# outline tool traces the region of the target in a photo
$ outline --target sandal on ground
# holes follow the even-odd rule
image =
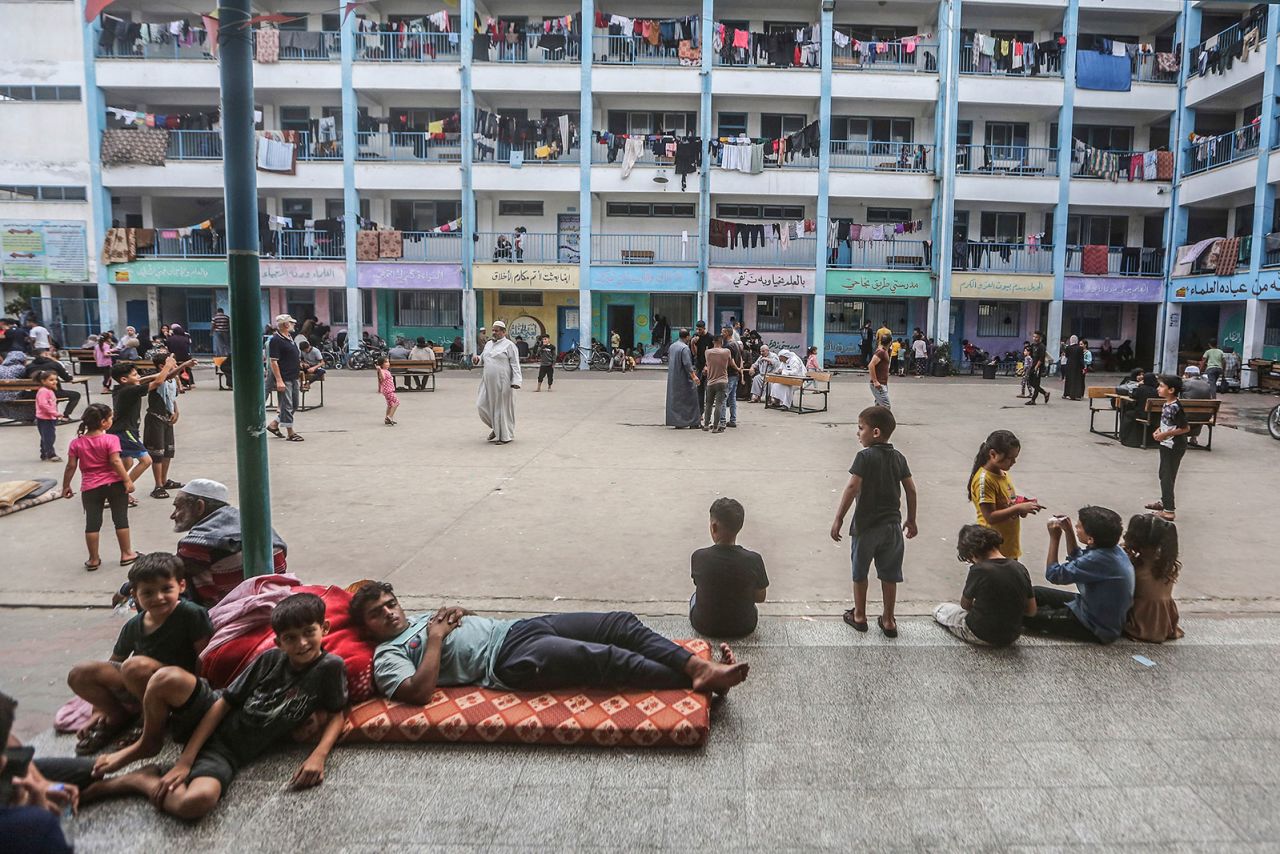
[[[898,637],[898,631],[896,627],[893,629],[887,629],[884,624],[883,620],[883,616],[877,618],[877,624],[884,636],[891,639]]]
[[[135,552],[132,557],[126,558],[122,556],[120,562],[120,566],[124,567],[131,566],[137,559],[139,555]]]
[[[128,726],[127,731],[122,730],[110,745],[110,749],[113,751],[123,750],[131,745],[141,739],[143,732],[142,727],[136,723]]]
[[[389,418],[384,418],[384,425],[389,426],[395,426],[397,422]]]
[[[303,442],[304,440],[302,436],[297,433],[290,435],[286,438],[286,441],[293,442]]]
[[[268,432],[279,438],[284,438],[284,434],[280,430],[278,425],[274,426],[268,425],[266,428]]]
[[[865,620],[860,622],[856,621],[853,608],[843,612],[843,621],[857,631],[866,633],[868,630],[868,624]]]
[[[185,485],[184,483],[178,482],[172,480],[166,479],[162,485],[166,489],[182,489]]]
[[[1176,519],[1176,514],[1172,511],[1166,511],[1162,510],[1156,512],[1157,517],[1169,522],[1174,522]]]
[[[101,566],[101,560],[97,561],[98,562],[86,561],[84,562],[83,567],[88,571],[92,572],[98,570]]]
[[[139,506],[139,503],[137,499],[131,495],[129,495],[127,503],[130,508],[135,508]]]
[[[1163,511],[1164,507],[1162,501],[1158,500],[1143,505],[1145,509],[1155,511]]]
[[[169,494],[163,486],[157,487],[150,492],[150,497],[157,499],[166,499],[170,497]]]
[[[109,724],[105,721],[99,721],[76,743],[75,752],[77,756],[88,756],[97,754],[106,748],[123,730],[126,725],[115,725]]]

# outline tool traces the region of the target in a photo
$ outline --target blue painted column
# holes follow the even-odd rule
[[[580,138],[579,195],[580,220],[579,243],[580,248],[579,271],[579,347],[586,347],[589,354],[593,325],[593,302],[591,282],[591,263],[593,256],[593,207],[591,173],[591,163],[593,116],[592,78],[594,47],[592,36],[594,19],[594,0],[581,0],[582,37],[580,76],[580,105],[579,134]],[[589,358],[582,358],[578,370],[589,371]],[[602,334],[602,340],[607,340],[608,334],[606,329]]]
[[[1275,123],[1277,80],[1277,39],[1280,26],[1280,8],[1271,4],[1268,8],[1266,27],[1267,38],[1264,47],[1264,70],[1259,150],[1255,187],[1249,274],[1256,280],[1260,272],[1265,255],[1264,239],[1272,222],[1275,199],[1275,192],[1268,179],[1270,157],[1275,138]],[[1242,384],[1254,385],[1253,371],[1248,370],[1248,359],[1262,357],[1266,324],[1267,304],[1254,295],[1247,302],[1241,356],[1243,367],[1249,372],[1242,377]]]
[[[1064,81],[1063,103],[1060,110],[1057,164],[1059,193],[1054,217],[1052,233],[1054,290],[1049,310],[1045,341],[1051,345],[1062,338],[1063,302],[1070,196],[1076,64],[1078,44],[1078,22],[1079,0],[1069,0],[1063,23],[1063,32],[1066,44],[1061,63]]]
[[[101,31],[100,20],[83,27],[84,99],[87,117],[89,185],[88,193],[93,221],[90,228],[86,230],[88,244],[87,253],[94,266],[99,319],[99,331],[111,329],[119,332],[116,293],[109,281],[107,266],[100,260],[106,232],[111,220],[111,200],[109,190],[103,186],[100,153],[106,106],[103,93],[96,83],[96,50]],[[85,3],[81,0],[79,18],[83,18]]]
[[[359,230],[359,200],[355,179],[355,161],[358,150],[357,136],[358,114],[357,99],[353,84],[356,14],[346,14],[340,33],[341,67],[342,143],[343,173],[344,247],[346,295],[348,326],[347,346],[349,350],[357,350],[362,338],[363,326],[370,319],[362,317],[363,304],[358,286],[356,255],[357,234]]]
[[[1187,106],[1186,89],[1189,78],[1191,49],[1200,40],[1202,13],[1190,0],[1184,0],[1176,30],[1180,43],[1181,55],[1176,112],[1172,121],[1169,148],[1174,154],[1174,179],[1171,189],[1170,209],[1166,216],[1165,299],[1161,307],[1159,322],[1159,337],[1154,367],[1162,371],[1176,370],[1181,324],[1182,304],[1170,301],[1169,296],[1172,270],[1176,260],[1176,248],[1185,243],[1188,231],[1188,210],[1181,205],[1180,190],[1185,168],[1184,141],[1195,124],[1194,110]]]
[[[833,20],[834,2],[824,0],[821,13],[821,61],[820,76],[818,190],[816,210],[817,232],[816,236],[815,287],[811,317],[810,343],[818,348],[817,355],[818,364],[825,365],[825,297],[828,251],[827,238],[829,219],[829,182],[830,176],[833,51]]]
[[[715,126],[712,110],[712,47],[714,30],[714,0],[702,0],[700,24],[700,72],[699,133],[701,140],[701,166],[699,178],[698,231],[698,293],[696,298],[695,319],[702,318],[707,320],[709,329],[715,324],[711,321],[712,308],[708,291],[709,247],[709,221],[711,217],[711,176],[710,143]]]
[[[942,0],[939,16],[939,110],[935,120],[940,129],[936,135],[939,145],[935,153],[935,168],[939,175],[939,189],[934,237],[935,253],[936,289],[926,324],[928,336],[940,341],[950,339],[950,325],[955,202],[956,160],[955,152],[957,138],[961,0]]]
[[[474,285],[475,235],[479,227],[473,183],[475,105],[471,82],[475,26],[475,0],[460,0],[460,138],[461,150],[462,274],[464,287],[462,301],[464,353],[472,353],[477,339],[476,296]]]

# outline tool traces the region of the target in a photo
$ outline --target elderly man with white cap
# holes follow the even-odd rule
[[[501,444],[507,444],[513,440],[515,423],[514,390],[519,389],[522,383],[519,353],[515,345],[507,336],[506,323],[496,319],[491,326],[492,339],[485,344],[482,353],[473,357],[474,364],[484,366],[477,402],[477,408],[481,421],[492,429],[487,440]]]
[[[272,434],[291,442],[300,442],[304,439],[294,431],[294,413],[300,397],[301,354],[292,334],[297,322],[293,317],[287,314],[280,314],[274,320],[275,331],[270,338],[267,347],[269,370],[267,377],[267,391],[275,390],[277,397],[277,417],[265,427]]]
[[[1214,392],[1210,381],[1203,376],[1199,367],[1195,365],[1187,365],[1184,370],[1183,389],[1179,396],[1183,399],[1194,400],[1207,400],[1213,398]],[[1202,429],[1202,425],[1192,425],[1189,437],[1189,445],[1198,446],[1198,438]]]

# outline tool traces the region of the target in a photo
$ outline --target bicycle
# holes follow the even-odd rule
[[[1267,419],[1268,430],[1273,439],[1280,440],[1280,404],[1271,409]]]
[[[566,352],[561,363],[568,370],[579,370],[584,352],[588,355],[588,369],[593,370],[609,370],[612,362],[610,354],[597,347],[590,350],[580,346]]]

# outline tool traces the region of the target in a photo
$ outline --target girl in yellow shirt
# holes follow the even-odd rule
[[[1037,501],[1018,496],[1008,472],[1015,465],[1021,449],[1020,441],[1011,431],[997,430],[991,433],[978,450],[968,486],[967,497],[974,506],[977,524],[996,530],[1004,537],[1001,550],[1006,557],[1017,559],[1022,555],[1020,541],[1020,522],[1023,517],[1039,512],[1042,508]]]

